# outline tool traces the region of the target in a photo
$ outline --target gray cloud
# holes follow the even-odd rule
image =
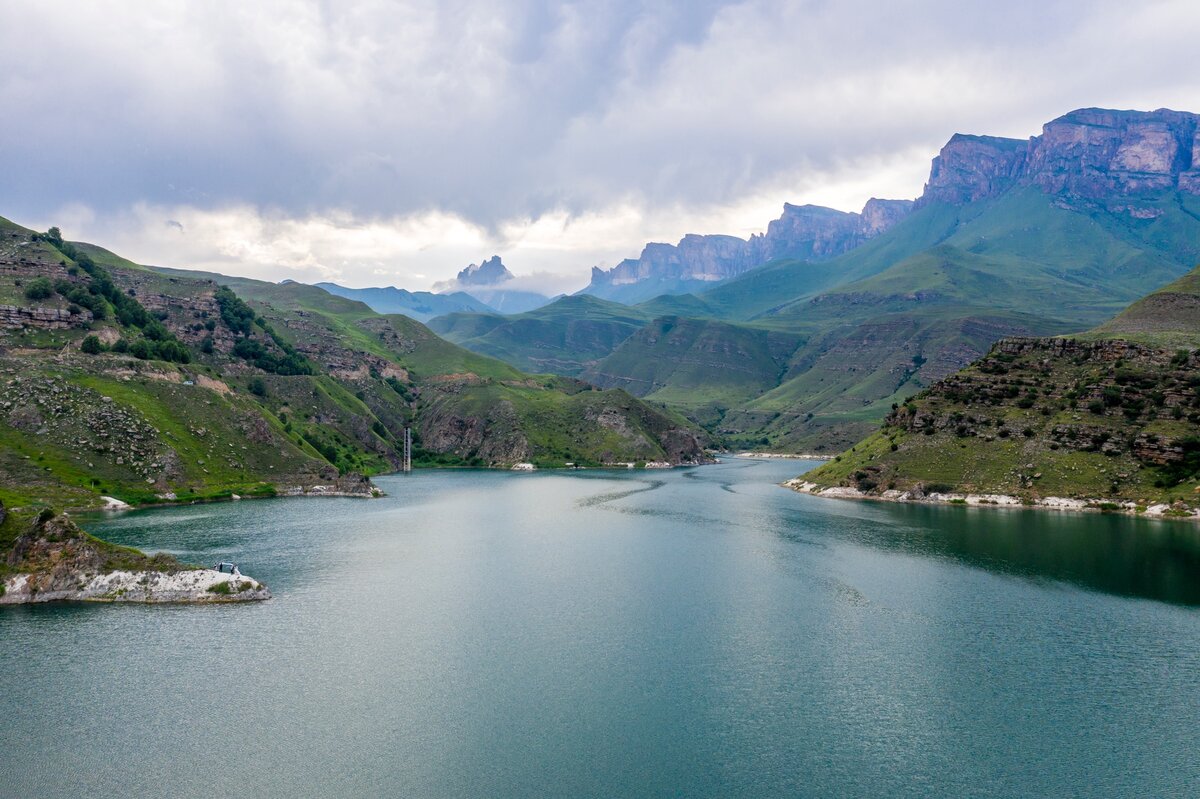
[[[644,214],[611,248],[580,247],[579,258],[616,259],[644,235],[678,236],[680,220],[710,221],[749,201],[811,199],[871,167],[922,154],[899,181],[882,174],[874,194],[916,194],[929,157],[953,131],[1030,136],[1046,119],[1084,105],[1200,110],[1200,79],[1190,62],[1200,17],[1192,0],[1145,2],[1042,0],[997,4],[939,0],[906,2],[535,2],[528,0],[340,3],[290,0],[245,4],[194,2],[155,4],[119,0],[108,3],[41,2],[0,4],[0,100],[7,112],[0,136],[5,159],[0,214],[41,220],[70,205],[85,206],[95,219],[144,217],[138,206],[215,212],[248,207],[265,217],[305,219],[343,213],[367,222],[448,213],[479,229],[487,244],[504,243],[514,220],[536,220],[549,213],[575,218],[633,208]],[[559,252],[536,261],[535,268],[587,268]]]

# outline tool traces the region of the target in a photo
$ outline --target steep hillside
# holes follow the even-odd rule
[[[1002,495],[1016,500],[993,497],[988,501],[1040,503],[1066,507],[1103,506],[1154,507],[1155,512],[1189,512],[1200,500],[1200,338],[1200,327],[1195,312],[1200,289],[1200,270],[1139,301],[1108,323],[1077,337],[1002,339],[984,358],[894,407],[881,430],[799,481],[804,489],[918,500],[929,495]]]
[[[1084,109],[1054,120],[1029,141],[955,134],[935,158],[924,194],[911,207],[871,203],[861,216],[791,205],[765,236],[747,242],[729,237],[688,236],[677,248],[654,244],[639,260],[607,273],[615,289],[645,292],[656,286],[649,275],[711,287],[699,294],[660,296],[629,308],[556,302],[547,315],[509,319],[463,315],[436,321],[437,328],[465,346],[525,368],[581,375],[672,403],[730,442],[794,451],[836,452],[875,427],[892,405],[970,363],[1003,337],[1056,335],[1097,325],[1152,288],[1172,282],[1200,260],[1200,171],[1193,169],[1197,154],[1197,116],[1170,111],[1125,112]],[[677,369],[656,330],[666,316],[702,319],[708,325],[676,325],[677,336],[704,327],[703,352],[744,353],[747,339],[772,329],[799,342],[768,381],[763,370],[712,369]],[[737,274],[750,245],[774,261]],[[566,333],[575,322],[582,324],[582,335]]]
[[[1133,304],[1118,316],[1083,337],[1092,339],[1118,338],[1160,348],[1194,348],[1200,346],[1200,272],[1194,271]]]
[[[531,377],[502,362],[456,347],[406,316],[376,314],[364,305],[303,284],[273,284],[186,271],[142,268],[96,248],[28,230],[0,221],[0,469],[5,475],[0,498],[9,509],[41,506],[95,507],[105,495],[133,503],[279,493],[370,493],[370,484],[355,476],[397,468],[404,426],[414,426],[417,465],[640,461],[694,461],[703,457],[697,440],[682,419],[650,408],[621,391],[602,391],[562,377]]]

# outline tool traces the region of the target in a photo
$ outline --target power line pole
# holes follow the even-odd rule
[[[410,473],[412,468],[411,464],[412,442],[412,435],[410,427],[406,427],[404,433],[403,473]]]

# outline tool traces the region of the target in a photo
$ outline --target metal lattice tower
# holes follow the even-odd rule
[[[406,427],[404,433],[403,469],[403,472],[407,473],[411,472],[412,467],[411,463],[412,445],[412,435],[410,427]]]

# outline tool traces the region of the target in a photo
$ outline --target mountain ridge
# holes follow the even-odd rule
[[[883,200],[871,198],[860,212],[845,212],[821,206],[784,204],[783,215],[769,223],[766,232],[743,239],[735,236],[687,234],[677,244],[647,243],[638,258],[630,258],[607,270],[593,266],[590,284],[580,292],[628,303],[644,301],[662,294],[682,293],[724,280],[785,255],[821,260],[838,255],[887,230],[911,210],[913,203],[907,200]]]

